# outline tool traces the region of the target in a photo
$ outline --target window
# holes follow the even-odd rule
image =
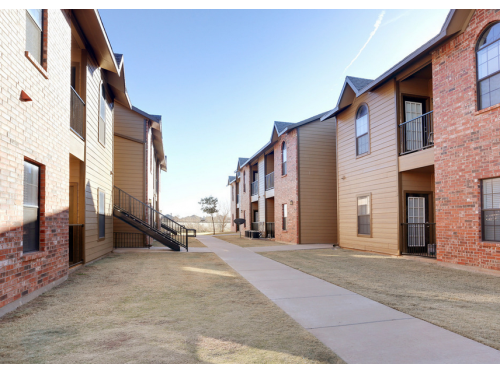
[[[488,28],[482,35],[477,46],[477,64],[478,94],[478,110],[486,108],[494,105],[500,103],[500,63],[499,59],[500,37],[500,23],[496,23]]]
[[[40,65],[42,65],[43,27],[43,9],[28,9],[26,13],[26,49]]]
[[[231,188],[231,193],[232,201],[234,201],[234,188],[235,190],[234,186],[234,184]]]
[[[482,180],[482,226],[483,240],[488,241],[496,241],[500,242],[500,178],[493,178],[493,179]]]
[[[358,227],[358,235],[371,235],[371,226],[370,203],[370,195],[362,196],[357,198],[357,205]]]
[[[40,167],[31,163],[24,161],[24,183],[23,189],[24,193],[23,200],[23,252],[26,253],[37,251],[39,250],[40,226],[40,212],[39,208],[40,190]]]
[[[105,238],[105,192],[99,188],[98,193],[98,205],[99,213],[98,211],[99,217],[98,227],[99,233],[99,238]]]
[[[282,176],[286,175],[287,173],[287,151],[286,144],[284,141],[282,144],[281,155],[282,153]]]
[[[100,106],[99,123],[99,142],[103,145],[105,145],[106,135],[106,92],[104,84],[105,83],[101,84]]]
[[[282,218],[283,216],[282,225],[282,229],[285,230],[287,229],[287,204],[283,204],[282,207]]]
[[[358,110],[356,116],[356,152],[357,156],[365,154],[369,152],[369,140],[368,127],[369,129],[368,120],[368,108],[366,105],[362,105]]]
[[[246,171],[244,171],[243,178],[243,192],[246,192]]]

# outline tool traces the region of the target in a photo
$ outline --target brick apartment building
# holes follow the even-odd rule
[[[237,227],[234,223],[234,218],[244,218],[246,222],[241,229],[259,231],[263,237],[271,237],[279,241],[290,243],[335,243],[337,239],[336,234],[336,183],[335,130],[332,121],[320,122],[321,114],[297,123],[274,122],[270,140],[256,153],[250,158],[239,158],[235,176],[230,176],[228,182],[231,192],[231,231],[238,231]]]

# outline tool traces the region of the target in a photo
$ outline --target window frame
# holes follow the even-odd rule
[[[496,209],[494,208],[488,209],[484,208],[484,182],[489,180],[500,179],[500,175],[499,177],[493,177],[482,179],[480,181],[480,196],[481,218],[481,241],[483,242],[496,243],[500,243],[500,240],[489,240],[485,238],[485,216],[484,212],[487,211],[500,211],[500,208]]]
[[[243,171],[243,193],[246,193],[246,171]]]
[[[97,236],[98,234],[98,240],[104,240],[106,237],[106,221],[105,223],[106,217],[105,210],[106,198],[106,194],[104,189],[100,188],[98,188],[98,213],[97,211],[98,217],[98,231]],[[103,236],[101,236],[101,224],[100,226],[101,215],[103,216],[104,223],[104,227]],[[103,202],[103,213],[101,214],[101,193],[102,193],[104,197]]]
[[[356,158],[371,154],[371,143],[370,120],[370,113],[369,106],[365,103],[361,103],[358,107],[355,113],[354,123],[355,135],[355,146]],[[360,135],[359,136],[357,126],[358,114],[362,107],[366,107],[367,113],[366,115],[367,119],[367,132]],[[366,135],[368,139],[368,150],[365,152],[361,154],[359,153],[358,142],[359,138]]]
[[[499,41],[500,41],[500,37],[489,43],[484,45],[479,48],[479,44],[484,35],[492,29],[495,25],[500,24],[500,20],[489,24],[481,33],[478,38],[476,42],[475,51],[476,79],[476,111],[480,111],[496,106],[500,105],[500,103],[498,103],[484,107],[481,106],[481,95],[480,86],[482,82],[500,74],[500,43],[499,46],[499,54],[498,58],[499,60],[499,65],[498,70],[491,74],[485,76],[480,79],[479,76],[479,65],[478,52]]]
[[[22,249],[23,254],[29,254],[36,253],[42,251],[41,248],[41,202],[42,198],[41,193],[41,182],[42,166],[31,161],[25,159],[23,162],[23,170],[25,170],[25,164],[29,164],[37,168],[38,168],[37,203],[37,231],[38,231],[37,235],[37,239],[38,245],[36,250],[25,250],[24,227],[25,226],[24,219],[24,207],[28,205],[24,204],[24,188],[26,183],[24,171],[23,174],[23,251]],[[32,208],[36,206],[29,205],[27,206]]]
[[[286,141],[283,141],[281,145],[281,170],[282,176],[286,176],[287,174],[287,154],[288,156]]]
[[[365,194],[360,194],[356,196],[356,209],[357,231],[357,237],[361,237],[370,238],[373,236],[373,232],[372,211],[372,194],[370,193],[363,193]],[[370,232],[369,234],[365,234],[359,233],[359,199],[362,198],[366,198],[364,197],[368,197],[368,204],[369,214],[367,215],[360,215],[363,216],[369,216],[369,220]]]
[[[287,231],[287,228],[288,208],[286,203],[285,203],[283,204],[282,205],[282,231]]]
[[[44,39],[46,31],[45,28],[45,20],[44,20],[46,13],[47,9],[40,9],[41,20],[40,21],[41,25],[38,25],[38,21],[34,18],[29,9],[26,9],[26,17],[29,17],[40,30],[40,51],[39,56],[34,56],[28,49],[26,44],[25,46],[25,51],[31,55],[35,61],[33,61],[45,70],[46,70],[46,65],[45,67],[43,56],[44,58]],[[28,39],[28,29],[26,26],[25,35],[26,39],[26,43]]]

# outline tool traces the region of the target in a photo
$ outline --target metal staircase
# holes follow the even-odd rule
[[[184,226],[167,217],[151,207],[115,186],[113,190],[113,214],[114,216],[153,238],[164,245],[176,251],[180,251],[182,247],[188,250],[188,237],[192,236],[193,230],[189,230]]]

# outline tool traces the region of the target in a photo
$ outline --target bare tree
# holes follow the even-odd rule
[[[201,210],[205,213],[210,215],[212,220],[213,230],[213,234],[215,234],[215,230],[214,215],[215,214],[219,211],[217,206],[218,204],[218,199],[213,197],[214,196],[210,196],[201,199],[200,202],[198,202],[201,206]]]
[[[219,215],[219,225],[220,223],[221,232],[224,232],[227,225],[228,224],[230,224],[230,220],[231,208],[229,201],[225,200],[220,204]]]

